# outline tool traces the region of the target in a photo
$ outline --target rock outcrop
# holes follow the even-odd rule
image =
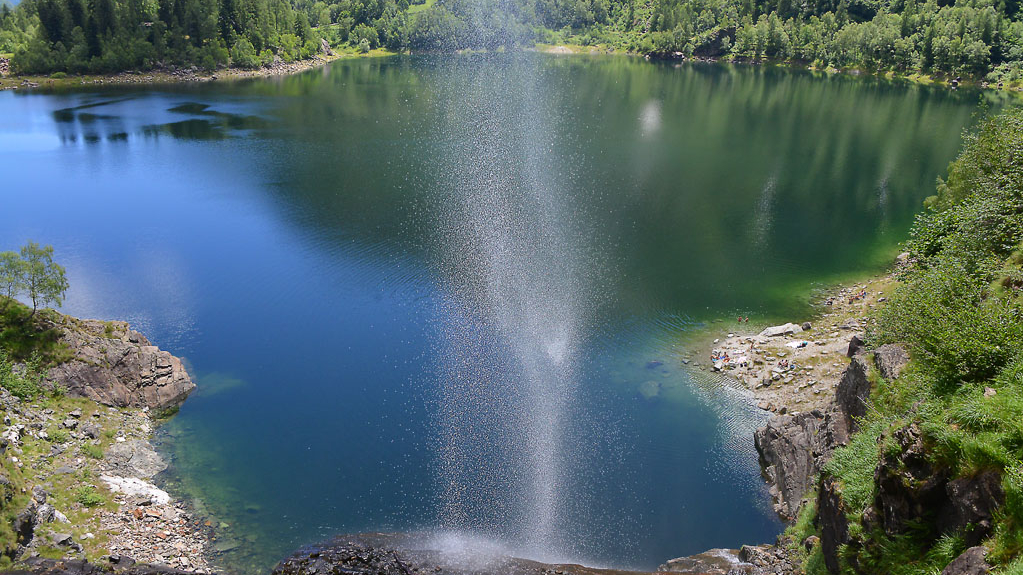
[[[849,533],[847,515],[838,487],[833,479],[824,477],[821,481],[818,494],[816,525],[819,529],[820,535],[820,542],[825,564],[830,573],[839,573],[838,548],[849,541]]]
[[[886,380],[892,380],[897,378],[910,359],[908,352],[902,346],[895,344],[885,344],[874,350],[874,362],[880,376]]]
[[[961,478],[949,482],[945,487],[948,502],[941,511],[937,525],[939,531],[943,533],[962,532],[966,545],[973,546],[977,545],[992,533],[994,511],[1005,502],[1005,495],[1002,487],[1000,474],[989,470],[973,477]]]
[[[880,513],[881,526],[888,535],[900,534],[911,522],[926,522],[932,520],[935,513],[945,505],[947,500],[945,488],[948,478],[930,463],[921,432],[916,423],[894,431],[892,438],[898,451],[882,449],[880,459],[875,469],[874,480],[876,491],[874,506]]]
[[[765,477],[769,483],[776,510],[782,517],[790,520],[795,518],[805,496],[835,449],[848,443],[850,433],[855,429],[856,419],[866,414],[866,402],[871,389],[867,375],[868,367],[861,354],[856,354],[844,372],[838,386],[835,399],[825,412],[816,410],[795,415],[777,415],[770,418],[765,426],[755,432],[754,441]]]
[[[871,386],[868,376],[869,368],[862,356],[858,354],[853,357],[849,365],[845,370],[836,389],[834,404],[835,410],[843,415],[846,428],[850,434],[858,430],[857,420],[866,414],[866,403],[871,391]]]
[[[978,546],[968,549],[942,570],[941,575],[987,575],[990,571],[990,566],[986,561],[986,556],[987,550],[983,547]]]
[[[408,575],[414,573],[443,573],[449,575],[548,575],[555,573],[566,575],[640,575],[640,573],[583,567],[578,565],[557,565],[485,553],[476,554],[470,548],[446,553],[435,550],[437,546],[429,536],[419,537],[414,534],[363,534],[339,536],[330,541],[302,548],[278,564],[272,571],[272,575]]]
[[[104,405],[116,407],[147,407],[157,412],[169,411],[178,407],[195,387],[183,365],[181,360],[151,344],[145,336],[129,327],[127,323],[118,321],[79,320],[65,316],[54,326],[62,332],[61,342],[69,348],[74,357],[50,369],[45,377],[48,381],[65,387],[69,395],[88,398]]]
[[[739,560],[739,550],[725,549],[712,549],[696,555],[672,559],[658,567],[657,571],[662,572],[707,575],[728,575],[751,574],[754,568],[752,564]]]
[[[776,501],[775,509],[781,516],[791,519],[796,516],[804,495],[809,491],[824,462],[828,459],[836,444],[831,423],[835,418],[831,415],[826,416],[817,410],[792,416],[782,415],[771,417],[766,425],[755,432],[754,441],[765,477],[769,483],[772,496]]]

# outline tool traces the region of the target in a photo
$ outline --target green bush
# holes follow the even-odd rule
[[[254,69],[260,67],[261,63],[254,47],[247,39],[241,37],[234,45],[231,50],[231,58],[232,62],[235,66],[247,69]]]
[[[94,507],[99,506],[105,503],[105,499],[101,494],[97,493],[95,487],[89,485],[85,485],[77,488],[74,493],[75,493],[74,500],[86,507]]]

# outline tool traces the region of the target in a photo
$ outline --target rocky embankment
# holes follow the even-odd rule
[[[291,62],[285,62],[277,57],[269,64],[255,69],[225,68],[214,70],[204,70],[194,66],[179,67],[159,65],[152,70],[142,71],[129,71],[113,74],[73,76],[57,79],[44,76],[12,76],[10,70],[10,60],[0,58],[0,90],[45,87],[61,87],[83,85],[156,84],[187,82],[206,82],[224,80],[290,75],[321,66],[343,56],[332,51],[329,45],[323,42],[320,53],[308,59]]]
[[[206,559],[208,527],[152,481],[168,465],[149,443],[155,424],[155,414],[172,412],[195,387],[179,359],[151,344],[144,336],[123,322],[106,322],[51,315],[49,327],[57,327],[69,358],[46,372],[43,384],[51,389],[42,397],[25,401],[0,388],[3,427],[0,442],[3,465],[0,475],[4,511],[15,519],[10,527],[14,537],[1,552],[20,567],[34,573],[82,573],[105,572],[144,573],[211,572]]]

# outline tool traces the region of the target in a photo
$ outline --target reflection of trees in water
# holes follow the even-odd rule
[[[179,121],[130,127],[120,115],[86,112],[81,110],[117,105],[133,98],[129,98],[103,99],[54,111],[52,116],[56,123],[59,137],[66,144],[81,142],[95,144],[103,141],[114,142],[126,142],[133,134],[150,138],[164,136],[188,140],[221,140],[238,136],[244,132],[263,129],[268,125],[266,119],[253,115],[233,114],[215,110],[205,103],[183,103],[167,110],[176,114],[199,116]]]
[[[619,279],[622,296],[641,309],[651,301],[686,302],[686,309],[741,307],[745,310],[795,305],[778,283],[797,284],[867,265],[871,253],[896,242],[958,147],[960,130],[971,121],[973,95],[867,78],[822,75],[767,67],[656,63],[630,58],[533,56],[538,92],[568,119],[552,127],[559,145],[548,151],[577,176],[565,190],[579,206],[601,206],[598,227],[607,230],[625,270]],[[416,57],[340,62],[322,70],[273,81],[229,85],[232,92],[280,97],[284,105],[273,112],[300,142],[287,145],[296,152],[275,168],[279,180],[290,182],[278,195],[305,224],[318,223],[323,235],[341,241],[341,230],[358,230],[420,249],[429,239],[426,196],[439,193],[431,173],[434,158],[437,99],[447,85],[463,81],[442,58]],[[465,66],[494,66],[517,55],[464,56]],[[657,101],[657,130],[651,129],[651,101]],[[756,222],[771,222],[767,233],[756,235]],[[507,99],[519,98],[518,89],[508,86]],[[768,249],[750,249],[753,236]]]

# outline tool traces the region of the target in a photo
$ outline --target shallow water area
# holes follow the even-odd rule
[[[0,231],[0,249],[14,249],[29,239],[52,244],[72,283],[63,311],[76,316],[127,320],[163,348],[185,358],[200,389],[158,433],[159,446],[173,460],[175,492],[204,510],[218,534],[219,561],[233,573],[263,572],[296,547],[345,532],[423,531],[464,534],[442,541],[466,550],[474,540],[526,558],[648,570],[670,558],[719,547],[771,541],[780,530],[760,477],[750,434],[766,418],[740,389],[700,376],[684,364],[678,334],[721,319],[789,320],[807,312],[812,286],[885,266],[973,120],[980,94],[767,68],[647,62],[637,58],[498,54],[340,61],[293,77],[208,84],[0,93],[0,152],[5,160],[4,206],[15,216]]]

